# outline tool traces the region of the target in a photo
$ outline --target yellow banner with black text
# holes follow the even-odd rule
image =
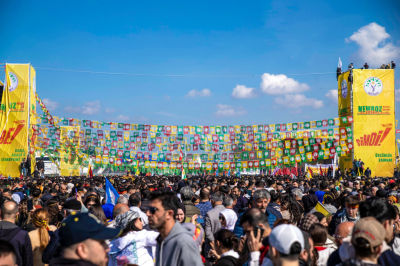
[[[353,69],[353,120],[354,159],[360,159],[364,162],[364,166],[370,168],[373,176],[380,177],[393,176],[395,164],[395,152],[396,148],[395,141],[395,105],[394,82],[394,69]]]

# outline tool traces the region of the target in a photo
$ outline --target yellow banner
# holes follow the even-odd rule
[[[81,171],[76,150],[78,150],[79,146],[79,135],[80,127],[76,126],[63,126],[61,128],[60,141],[63,147],[60,152],[60,174],[63,176],[79,176]]]
[[[35,150],[35,146],[36,136],[32,133],[34,133],[33,127],[36,123],[37,122],[36,115],[36,96],[35,98],[36,90],[36,73],[35,69],[31,66],[30,67],[30,96],[29,101],[30,115],[29,122],[30,120],[29,137],[30,139],[29,144],[31,163],[31,175],[34,172],[36,164]]]
[[[378,176],[382,177],[393,176],[395,164],[395,106],[394,83],[394,69],[353,69],[353,107],[354,127],[353,131],[354,147],[354,159],[361,159],[364,163],[364,168],[370,167],[372,176]]]
[[[344,117],[352,116],[351,104],[351,100],[352,90],[351,83],[348,81],[350,72],[345,72],[338,77],[338,102],[339,126],[343,128],[344,124],[341,118]],[[352,154],[348,153],[348,154],[339,156],[339,167],[343,170],[352,168]]]
[[[29,70],[30,64],[6,64],[5,72],[6,76],[6,83],[3,91],[0,109],[0,175],[15,177],[20,176],[20,164],[27,158],[28,150],[28,123],[30,83]]]

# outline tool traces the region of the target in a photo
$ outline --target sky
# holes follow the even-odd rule
[[[190,125],[261,124],[299,122],[337,117],[337,95],[336,68],[340,56],[345,70],[351,61],[359,69],[366,61],[372,68],[394,60],[400,68],[400,3],[396,0],[367,1],[160,1],[21,1],[0,1],[1,24],[0,63],[31,63],[37,72],[37,92],[54,116],[105,121],[153,124]],[[397,68],[395,73],[396,105],[398,110],[400,102],[400,80]],[[0,79],[4,80],[4,67],[0,71]]]

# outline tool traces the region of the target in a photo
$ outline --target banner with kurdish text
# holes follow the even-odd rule
[[[354,142],[354,159],[361,159],[365,163],[365,167],[370,167],[373,176],[393,176],[395,164],[395,106],[394,83],[394,69],[353,69],[353,92]]]
[[[348,122],[346,118],[352,116],[351,101],[352,91],[351,82],[348,81],[350,72],[349,71],[342,74],[338,77],[338,105],[339,123],[339,128],[344,128]],[[339,161],[339,165],[342,170],[348,169],[352,167],[352,153],[346,153],[344,154],[340,154]],[[341,139],[343,140],[343,136]]]
[[[76,126],[61,126],[60,142],[64,144],[63,148],[60,152],[60,174],[63,176],[79,176],[81,169],[77,152],[77,150],[79,147],[79,137],[80,127]]]
[[[27,157],[28,151],[28,124],[29,104],[28,106],[30,87],[29,64],[6,64],[5,69],[6,78],[0,108],[0,175],[15,177],[20,176],[20,164]]]

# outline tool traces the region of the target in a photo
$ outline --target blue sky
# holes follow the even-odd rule
[[[37,91],[54,115],[85,119],[152,124],[206,125],[221,124],[250,124],[309,121],[338,116],[335,99],[336,81],[335,71],[339,55],[345,67],[352,61],[358,68],[367,60],[371,66],[386,63],[393,59],[400,65],[400,1],[375,1],[247,1],[91,1],[0,1],[1,22],[0,29],[3,39],[0,45],[0,62],[20,63],[29,62],[37,69]],[[396,89],[400,89],[399,76],[396,72]],[[3,80],[4,69],[0,73]]]

